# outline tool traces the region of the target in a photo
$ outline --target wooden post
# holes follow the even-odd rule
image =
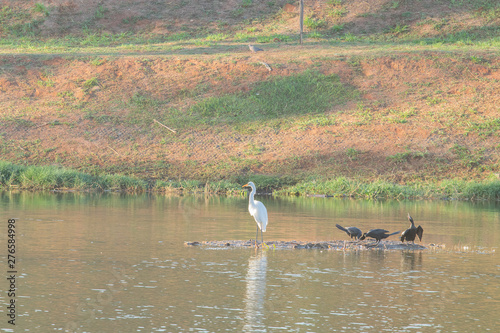
[[[300,0],[300,43],[302,46],[303,40],[303,29],[304,11],[304,4],[303,0]]]

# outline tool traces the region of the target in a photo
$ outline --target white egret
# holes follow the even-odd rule
[[[268,217],[267,210],[263,203],[254,199],[254,196],[256,192],[256,187],[253,182],[249,182],[242,187],[251,187],[252,191],[249,195],[249,204],[248,209],[251,216],[253,216],[257,224],[257,230],[255,242],[255,246],[257,247],[257,242],[259,228],[261,231],[261,241],[263,244],[263,232],[266,232],[266,228],[268,221]]]

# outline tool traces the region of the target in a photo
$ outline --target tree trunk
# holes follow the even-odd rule
[[[300,0],[300,43],[302,46],[303,40],[303,29],[304,11],[304,4],[303,0]]]

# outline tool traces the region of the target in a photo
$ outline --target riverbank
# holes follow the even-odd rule
[[[497,181],[500,170],[500,94],[500,4],[493,0],[404,2],[373,1],[362,6],[350,1],[317,2],[306,10],[304,43],[298,43],[298,9],[285,0],[266,3],[247,1],[240,5],[216,9],[206,16],[208,3],[185,2],[157,7],[149,2],[134,3],[137,17],[116,0],[65,5],[42,1],[36,4],[5,1],[0,18],[0,159],[7,162],[2,188],[57,190],[61,189],[178,192],[242,193],[239,185],[253,179],[261,191],[278,195],[320,195],[356,197],[498,199]],[[247,44],[256,44],[265,51],[252,54]]]
[[[23,166],[0,161],[0,189],[9,190],[66,191],[70,190],[83,191],[117,191],[130,192],[183,193],[200,193],[230,195],[241,195],[246,192],[240,187],[248,181],[245,177],[237,177],[227,181],[220,181],[204,182],[193,180],[161,180],[143,179],[132,176],[113,174],[90,174],[70,169],[53,166]],[[314,180],[294,182],[289,179],[281,179],[274,177],[256,176],[250,179],[257,183],[259,193],[280,196],[322,196],[359,198],[410,199],[482,200],[500,200],[500,179],[494,179],[479,181],[448,180],[432,183],[397,184],[384,181],[367,182],[341,177],[325,180]]]

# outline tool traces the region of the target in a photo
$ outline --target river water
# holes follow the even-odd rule
[[[334,225],[357,226],[363,230],[381,227],[392,232],[408,228],[407,212],[424,228],[423,243],[445,244],[445,249],[420,251],[382,250],[346,251],[331,250],[223,249],[183,246],[186,241],[249,239],[255,237],[255,223],[248,213],[246,197],[129,195],[117,194],[0,192],[0,218],[4,227],[1,244],[0,267],[7,279],[7,219],[15,218],[16,264],[15,297],[8,296],[9,280],[2,278],[0,300],[2,304],[0,332],[356,332],[497,332],[500,322],[500,261],[497,254],[500,241],[500,203],[485,202],[340,200],[328,198],[287,198],[257,197],[267,205],[270,221],[263,240],[303,240],[316,241],[349,238]],[[13,297],[15,301],[15,327],[8,323],[8,305]]]

